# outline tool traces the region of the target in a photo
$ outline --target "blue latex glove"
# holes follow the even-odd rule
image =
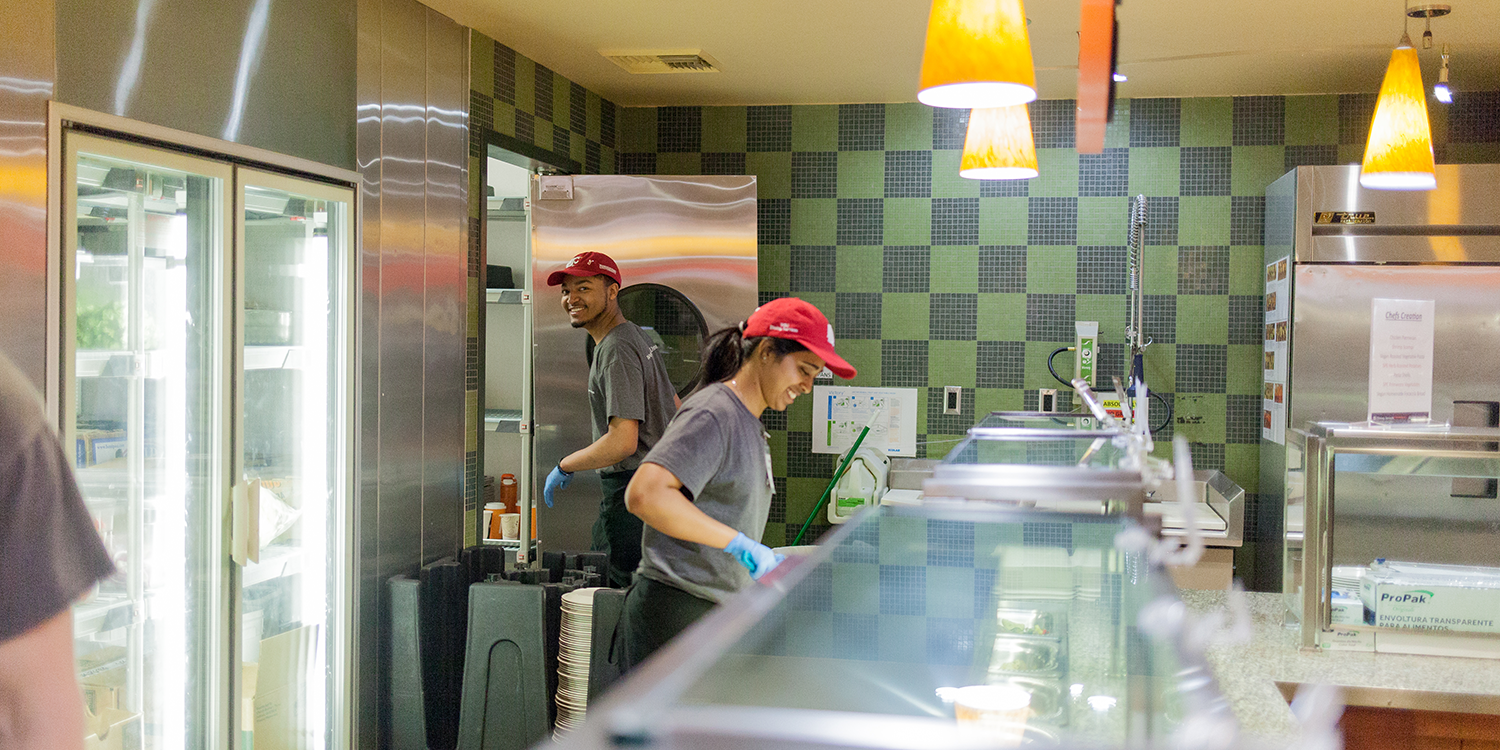
[[[723,550],[735,557],[750,573],[753,579],[759,579],[778,565],[784,560],[785,556],[776,553],[763,544],[751,540],[740,532]]]
[[[543,493],[545,502],[548,508],[553,507],[553,497],[555,492],[566,488],[571,483],[574,473],[562,471],[559,464],[551,471],[546,479]]]

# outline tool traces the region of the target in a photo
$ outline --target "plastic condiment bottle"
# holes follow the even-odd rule
[[[515,476],[509,473],[501,474],[498,500],[505,507],[504,513],[519,513],[518,498],[518,488]]]

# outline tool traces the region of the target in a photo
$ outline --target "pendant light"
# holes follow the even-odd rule
[[[1435,170],[1430,127],[1426,105],[1426,90],[1423,84],[1417,53],[1408,35],[1404,34],[1392,54],[1381,87],[1364,155],[1359,182],[1364,188],[1391,190],[1429,190],[1436,187]]]
[[[936,107],[978,109],[1022,104],[1036,99],[1035,74],[1022,0],[933,0],[928,26],[917,98],[922,103]]]
[[[960,166],[960,177],[972,179],[1028,179],[1038,176],[1037,158],[1026,104],[1006,107],[978,109],[971,111]]]

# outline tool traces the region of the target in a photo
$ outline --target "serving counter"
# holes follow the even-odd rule
[[[980,685],[1013,685],[1031,696],[1023,744],[1068,747],[1223,747],[1236,728],[1202,659],[1186,650],[1172,618],[1142,613],[1180,611],[1175,590],[1162,572],[1147,565],[1143,554],[1116,549],[1116,535],[1134,524],[1125,518],[977,508],[867,508],[804,558],[792,558],[754,588],[713,611],[589,708],[586,724],[562,742],[568,748],[626,745],[664,747],[996,747],[996,738],[986,729],[956,722],[951,689]]]

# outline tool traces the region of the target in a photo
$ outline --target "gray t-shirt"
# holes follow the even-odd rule
[[[4,355],[0,353],[0,642],[21,635],[65,610],[96,581],[110,574],[114,568],[81,498],[66,457],[30,383]]]
[[[600,469],[601,475],[635,470],[663,434],[675,411],[675,391],[669,379],[659,346],[636,324],[626,321],[612,328],[595,348],[588,381],[593,437],[595,442],[607,432],[612,416],[638,421],[638,441],[635,453],[612,466]]]
[[[773,493],[768,437],[762,426],[727,385],[715,382],[689,397],[646,461],[662,466],[675,475],[700,511],[757,541],[764,532]],[[667,536],[647,525],[643,532],[640,575],[681,589],[698,597],[719,603],[753,582],[747,570],[724,550]]]

